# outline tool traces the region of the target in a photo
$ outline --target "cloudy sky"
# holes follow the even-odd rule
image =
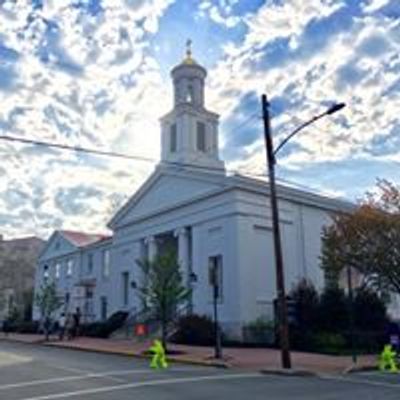
[[[192,38],[194,56],[209,72],[207,84],[207,107],[221,115],[221,154],[230,169],[256,174],[265,173],[265,163],[259,97],[265,91],[271,100],[274,133],[276,143],[299,124],[339,100],[348,103],[344,111],[321,121],[297,136],[280,154],[277,174],[282,179],[334,195],[355,199],[373,186],[377,177],[399,182],[400,162],[400,0],[36,0],[0,0],[0,135],[10,135],[128,153],[157,160],[159,156],[159,117],[172,107],[169,70],[183,58],[185,39]],[[62,228],[102,231],[114,210],[142,183],[154,168],[154,163],[103,158],[0,141],[0,232],[10,237],[31,234],[46,237],[52,230]]]

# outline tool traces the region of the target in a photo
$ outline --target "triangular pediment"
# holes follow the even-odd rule
[[[42,260],[50,259],[56,257],[68,254],[78,250],[78,247],[66,239],[59,231],[55,231],[50,237],[47,241],[45,246],[42,251],[39,257]]]
[[[223,188],[224,184],[225,176],[215,176],[193,172],[174,172],[156,171],[114,217],[109,224],[112,229],[143,217],[177,206],[201,196]]]

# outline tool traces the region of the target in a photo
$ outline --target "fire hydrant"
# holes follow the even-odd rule
[[[150,367],[154,369],[167,368],[168,364],[166,358],[165,350],[160,340],[155,340],[153,344],[150,348],[149,351],[153,353],[153,356],[150,365]]]
[[[379,359],[379,369],[382,371],[386,371],[387,368],[391,373],[396,373],[398,372],[398,368],[396,364],[396,352],[391,348],[393,347],[389,344],[385,345]]]

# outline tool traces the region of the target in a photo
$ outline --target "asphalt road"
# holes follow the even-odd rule
[[[163,371],[151,371],[147,361],[127,357],[84,352],[33,345],[12,343],[0,340],[0,400],[47,400],[56,399],[89,400],[158,400],[192,400],[207,399],[230,400],[247,400],[270,399],[274,400],[301,399],[333,400],[340,399],[384,400],[399,399],[400,393],[400,375],[372,373],[338,377],[327,376],[322,378],[310,377],[292,377],[265,375],[245,371],[217,369],[175,364]]]

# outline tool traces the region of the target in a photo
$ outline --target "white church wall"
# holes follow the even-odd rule
[[[228,216],[230,217],[217,218],[205,223],[194,225],[192,229],[193,241],[193,270],[196,274],[198,278],[193,295],[194,311],[199,314],[205,314],[213,317],[213,294],[208,275],[209,257],[222,256],[222,284],[221,299],[218,300],[218,308],[219,318],[224,331],[230,334],[230,336],[237,336],[238,328],[240,325],[240,311],[239,286],[237,262],[237,240],[236,238],[237,230],[235,226],[235,216]]]
[[[273,301],[276,296],[276,285],[275,262],[270,208],[267,197],[253,193],[242,192],[236,194],[239,212],[243,214],[238,230],[241,242],[239,249],[242,253],[240,257],[240,278],[241,286],[240,295],[243,323],[251,321],[261,316],[273,318]],[[323,288],[323,274],[320,268],[321,236],[322,227],[330,222],[330,214],[326,211],[313,206],[303,205],[285,200],[279,202],[281,221],[281,233],[285,278],[285,284],[287,292],[303,278],[309,278],[319,290]]]
[[[306,273],[306,277],[312,281],[318,290],[322,290],[324,286],[324,275],[320,265],[320,260],[322,245],[322,240],[321,242],[323,227],[328,226],[331,222],[331,213],[320,209],[303,206],[302,211],[304,238],[304,261]]]

